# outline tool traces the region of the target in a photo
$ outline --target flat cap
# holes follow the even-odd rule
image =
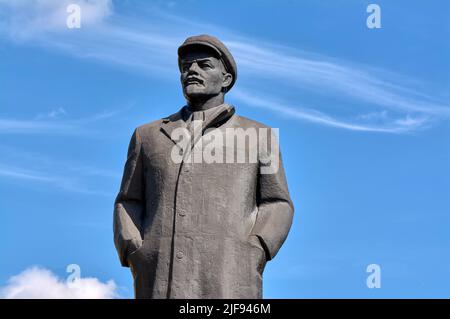
[[[191,47],[196,46],[204,46],[208,47],[216,52],[218,56],[222,61],[226,69],[233,77],[231,84],[228,86],[227,91],[231,89],[235,82],[237,77],[237,66],[235,61],[232,55],[228,49],[220,40],[213,36],[204,34],[200,35],[188,37],[178,49],[178,60],[180,69],[181,71],[181,58],[184,53]]]

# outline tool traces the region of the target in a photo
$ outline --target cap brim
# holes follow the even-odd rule
[[[218,54],[219,57],[222,57],[222,54],[219,49],[218,49],[213,45],[207,42],[199,41],[194,41],[196,42],[191,42],[183,45],[178,48],[178,56],[181,57],[184,52],[185,54],[186,49],[190,47],[197,46],[203,46],[207,47],[211,49]]]

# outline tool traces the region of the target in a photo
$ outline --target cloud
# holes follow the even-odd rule
[[[39,114],[36,118],[36,120],[49,119],[57,119],[63,117],[67,115],[67,113],[65,109],[61,107],[59,107],[59,108],[51,110],[49,113],[45,114]]]
[[[20,120],[16,119],[0,118],[0,133],[28,133],[37,134],[42,133],[75,134],[82,134],[87,133],[82,130],[80,126],[74,123],[66,122],[51,122],[43,120]]]
[[[66,10],[70,4],[76,4],[80,6],[82,17],[82,26],[87,27],[92,27],[101,24],[111,13],[112,4],[111,0],[96,0],[92,1],[86,0],[0,0],[0,9],[2,9],[0,15],[0,25],[10,38],[19,41],[30,40],[34,37],[38,37],[46,32],[53,32],[67,29],[66,21],[69,14]]]
[[[31,187],[37,185],[41,188],[43,184],[61,191],[73,192],[80,194],[111,197],[109,196],[116,191],[111,189],[120,179],[119,171],[102,168],[92,167],[88,165],[82,165],[65,160],[57,160],[49,158],[45,156],[27,151],[21,151],[11,147],[0,145],[0,153],[4,154],[0,162],[0,177],[3,181],[7,180],[12,181],[27,181],[27,186]]]
[[[0,163],[0,178],[9,182],[26,181],[29,187],[40,186],[47,186],[57,190],[87,195],[104,196],[109,198],[114,191],[110,188],[115,184],[110,181],[117,181],[120,177],[117,170],[112,170],[74,163],[66,159],[56,160],[28,151],[21,151],[13,147],[8,147],[0,144],[0,152],[2,156]],[[65,116],[67,112],[62,108],[52,110],[47,114],[40,114],[32,120],[21,120],[0,118],[0,134],[29,134],[34,135],[41,134],[83,136],[89,137],[102,136],[104,132],[98,132],[92,128],[99,122],[104,123],[105,120],[112,118],[131,107],[127,107],[123,109],[97,113],[83,118],[70,119]]]
[[[152,4],[140,5],[136,10],[141,14],[131,17],[114,11],[113,2],[104,0],[79,2],[83,5],[90,5],[91,14],[86,27],[76,31],[60,27],[62,17],[55,18],[52,29],[36,27],[40,20],[61,15],[65,18],[68,14],[60,12],[65,1],[31,1],[32,5],[24,6],[25,1],[0,1],[0,5],[8,15],[3,22],[5,31],[9,38],[21,40],[50,49],[62,50],[68,54],[79,58],[96,60],[170,81],[178,79],[176,49],[188,34],[212,33],[223,39],[235,56],[239,66],[239,83],[240,93],[234,95],[235,89],[229,93],[245,105],[263,108],[279,114],[291,115],[294,119],[346,130],[394,133],[404,133],[425,129],[450,117],[450,107],[447,99],[429,84],[387,70],[298,49],[258,39],[254,39],[213,24],[201,23],[166,13],[166,6]],[[4,122],[0,122],[0,127],[32,126],[30,123]],[[307,108],[298,105],[306,95],[317,103]],[[71,127],[50,127],[59,132],[72,131]],[[52,10],[43,12],[43,6],[49,6]],[[387,116],[374,116],[374,114],[386,114]]]
[[[286,102],[275,101],[266,96],[256,95],[236,89],[232,94],[234,99],[241,101],[251,106],[268,109],[291,119],[298,119],[317,124],[357,131],[395,133],[404,133],[425,128],[424,122],[428,121],[426,117],[418,117],[414,118],[408,115],[404,118],[388,118],[386,111],[359,115],[358,121],[348,121],[332,117],[316,110],[296,105],[292,106],[286,105]],[[374,119],[382,120],[382,123],[373,124]]]
[[[398,110],[424,112],[439,115],[450,116],[450,108],[448,104],[436,102],[432,96],[418,92],[412,88],[405,85],[412,85],[414,81],[396,74],[369,66],[353,64],[329,57],[285,47],[268,44],[252,44],[248,42],[228,41],[228,45],[234,52],[241,65],[245,66],[249,72],[268,79],[278,78],[288,80],[285,85],[300,88],[305,88],[322,93],[325,87],[328,94],[338,94],[365,102]]]
[[[6,168],[2,165],[0,163],[0,176],[9,177],[19,179],[31,180],[45,182],[55,182],[54,178],[47,177],[40,174],[39,173],[10,167]]]
[[[111,192],[102,191],[86,185],[89,181],[84,178],[80,178],[80,176],[58,175],[60,174],[50,171],[46,171],[34,170],[1,163],[0,164],[0,177],[16,180],[26,180],[29,182],[43,183],[54,187],[60,190],[89,195],[99,195],[109,197],[111,196]],[[113,177],[113,172],[109,174]],[[98,175],[102,174],[100,171]]]
[[[92,137],[95,132],[87,127],[89,124],[111,118],[130,108],[130,107],[122,109],[97,113],[83,118],[67,119],[69,118],[61,119],[68,113],[62,108],[56,109],[47,114],[39,114],[33,119],[26,120],[7,118],[0,118],[0,133],[7,134],[46,134],[87,135]]]
[[[107,299],[118,298],[117,286],[112,279],[104,283],[95,278],[82,278],[78,279],[73,283],[69,283],[59,278],[49,270],[39,267],[31,267],[17,275],[11,277],[6,286],[0,288],[0,297],[6,299]]]

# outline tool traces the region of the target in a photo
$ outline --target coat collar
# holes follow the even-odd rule
[[[172,132],[177,128],[182,127],[186,127],[186,122],[188,118],[191,113],[187,106],[183,106],[179,111],[169,116],[162,119],[161,126],[161,131],[176,144],[178,142],[172,138]],[[202,128],[202,132],[211,127],[218,127],[227,121],[235,112],[234,106],[228,104],[224,104],[220,106],[217,112],[211,113],[212,116],[207,120],[206,125]]]

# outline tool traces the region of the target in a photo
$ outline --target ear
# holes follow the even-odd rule
[[[225,89],[232,83],[233,77],[230,73],[224,73],[223,76],[222,88],[226,88]]]

